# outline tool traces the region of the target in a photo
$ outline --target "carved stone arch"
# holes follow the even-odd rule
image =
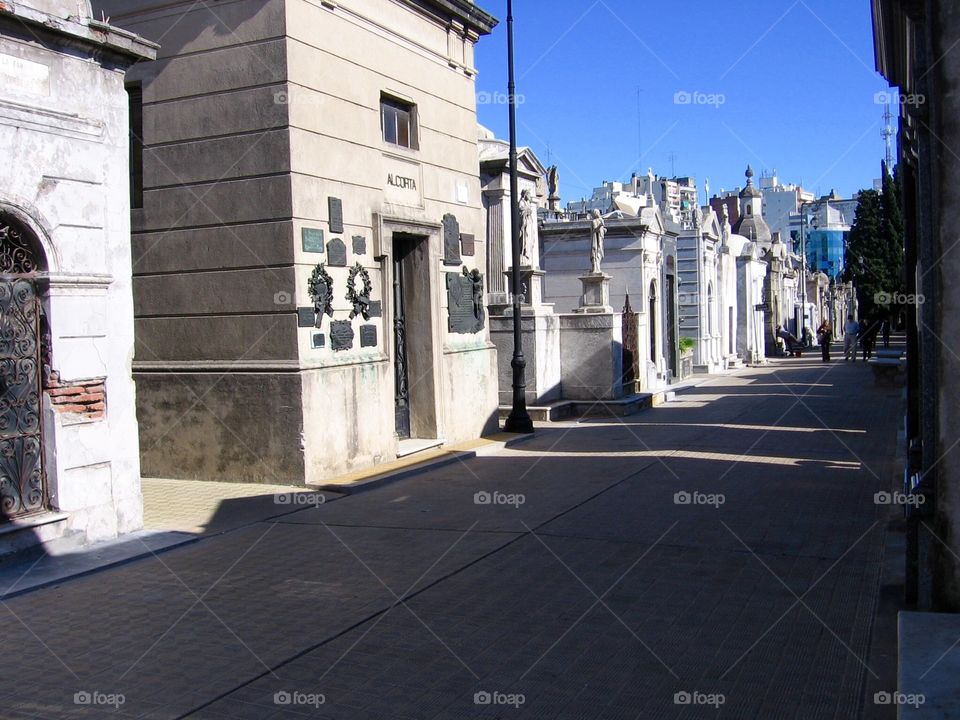
[[[57,274],[60,270],[60,259],[46,228],[50,226],[36,209],[7,201],[0,193],[0,227],[7,226],[17,227],[23,236],[29,236],[36,249],[38,256],[42,257],[42,267],[37,271],[46,274]]]
[[[28,275],[33,276],[48,271],[46,254],[38,236],[31,227],[12,212],[0,206],[0,275]]]

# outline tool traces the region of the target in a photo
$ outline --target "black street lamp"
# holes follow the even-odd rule
[[[521,305],[520,301],[521,219],[519,204],[516,110],[512,0],[507,0],[508,72],[508,93],[510,149],[511,227],[512,262],[511,275],[511,294],[513,314],[514,348],[511,364],[513,372],[513,397],[512,409],[504,424],[504,432],[531,434],[534,430],[532,421],[527,411],[525,393],[526,384],[525,377],[526,362],[522,349]]]
[[[806,239],[806,232],[807,216],[806,207],[809,205],[819,207],[819,201],[806,201],[801,203],[800,207],[801,215],[801,275],[800,284],[801,295],[800,338],[805,337],[806,324],[807,298],[806,288],[807,266]]]

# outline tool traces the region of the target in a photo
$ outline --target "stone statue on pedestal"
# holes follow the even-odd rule
[[[604,256],[604,240],[606,232],[605,224],[599,210],[594,209],[592,212],[592,218],[591,222],[592,234],[591,259],[591,272],[595,274],[601,273],[600,266]]]
[[[521,192],[521,198],[519,204],[521,225],[520,229],[521,261],[521,265],[528,266],[531,264],[531,256],[532,244],[536,239],[536,212],[535,205],[531,198],[529,190],[526,189]]]
[[[558,209],[557,205],[560,201],[559,190],[559,168],[555,165],[549,168],[547,173],[548,189],[548,195],[549,209],[554,212]]]

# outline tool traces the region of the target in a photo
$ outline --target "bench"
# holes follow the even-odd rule
[[[867,361],[873,370],[876,384],[884,380],[889,380],[891,384],[895,382],[897,376],[902,369],[904,364],[900,357],[878,356]]]
[[[880,359],[886,358],[901,359],[904,351],[887,348],[876,349],[874,353],[877,358]]]

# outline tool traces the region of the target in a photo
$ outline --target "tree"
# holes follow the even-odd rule
[[[903,237],[903,223],[898,183],[886,171],[884,166],[882,194],[872,190],[861,191],[854,221],[846,246],[844,280],[854,282],[861,314],[867,316],[890,313],[898,296],[902,295]]]

